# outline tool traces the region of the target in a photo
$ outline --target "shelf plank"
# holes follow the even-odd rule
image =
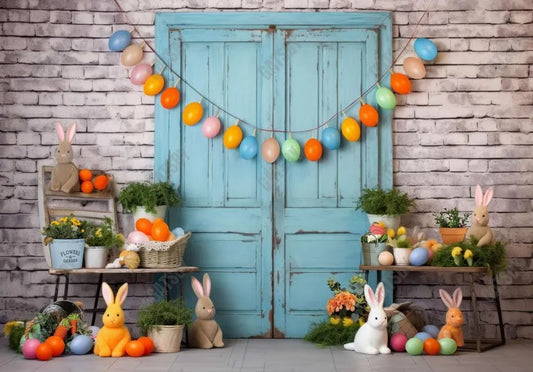
[[[122,274],[126,273],[131,274],[164,273],[180,273],[199,272],[199,267],[181,266],[183,267],[165,268],[140,268],[131,270],[126,268],[116,268],[111,269],[101,268],[85,268],[68,270],[66,269],[56,269],[50,268],[49,273],[53,275],[78,274]]]
[[[396,265],[384,266],[380,266],[360,265],[358,269],[365,271],[394,271],[417,272],[444,272],[467,273],[486,273],[488,268],[482,267],[449,267],[427,266],[404,266]]]

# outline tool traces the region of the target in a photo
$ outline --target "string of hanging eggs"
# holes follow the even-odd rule
[[[131,44],[131,31],[120,30],[113,33],[107,45],[111,51],[121,52],[120,62],[123,66],[131,67],[130,80],[135,85],[143,85],[143,90],[146,95],[153,96],[160,94],[159,99],[162,107],[169,110],[175,108],[180,100],[180,92],[176,86],[182,81],[202,97],[200,101],[188,103],[184,108],[182,114],[182,121],[185,125],[192,126],[198,124],[203,117],[204,111],[202,104],[203,99],[220,110],[218,115],[206,117],[202,125],[202,133],[206,138],[215,138],[223,127],[219,119],[220,111],[237,118],[234,124],[225,130],[223,137],[224,146],[230,150],[238,148],[241,158],[250,160],[256,157],[259,149],[258,141],[255,135],[258,130],[272,133],[261,145],[261,153],[264,160],[269,163],[275,162],[281,153],[284,159],[289,162],[297,162],[301,156],[301,146],[291,135],[291,131],[287,131],[259,128],[231,114],[202,94],[175,72],[168,65],[146,41],[139,44]],[[362,98],[377,86],[375,94],[376,102],[382,109],[391,110],[396,107],[396,98],[394,93],[404,95],[409,94],[412,89],[410,79],[422,79],[426,73],[423,61],[430,61],[436,58],[438,52],[435,44],[428,39],[420,38],[415,40],[414,49],[418,57],[409,57],[404,60],[403,67],[405,74],[396,72],[391,69],[403,53],[416,32],[416,27],[411,37],[392,64],[388,72],[382,76],[356,99],[344,108],[316,127],[306,130],[292,131],[293,132],[310,132],[325,126],[321,134],[321,141],[311,138],[305,142],[303,154],[310,161],[318,161],[323,155],[323,146],[332,151],[340,148],[341,140],[339,131],[335,128],[326,125],[342,112],[344,118],[341,124],[341,134],[348,142],[355,142],[360,139],[361,129],[356,119],[346,115],[345,111],[357,103],[361,104],[358,114],[360,122],[368,127],[377,127],[379,120],[379,114],[375,107],[367,103]],[[143,48],[145,43],[165,66],[159,73],[155,73],[151,64],[141,63],[143,57]],[[162,73],[167,66],[177,78],[175,85],[164,89],[165,83]],[[238,122],[255,127],[252,135],[244,137]],[[273,136],[274,132],[288,133],[288,137],[281,147]],[[390,89],[379,83],[390,73]],[[425,12],[417,24],[417,28],[426,13]],[[119,4],[115,2],[121,11]]]

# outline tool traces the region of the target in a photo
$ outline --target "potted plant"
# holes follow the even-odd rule
[[[88,225],[87,221],[77,219],[74,215],[71,214],[67,217],[63,217],[58,220],[51,221],[49,225],[45,226],[42,233],[45,237],[44,239],[45,257],[48,263],[48,257],[50,257],[50,264],[52,268],[59,269],[77,269],[82,267],[86,230]]]
[[[134,182],[129,184],[120,191],[118,198],[119,202],[122,206],[124,211],[131,211],[134,216],[134,222],[141,218],[146,218],[153,222],[154,218],[164,218],[167,206],[174,206],[180,204],[180,199],[170,183],[166,182],[150,183],[146,182],[142,183]]]
[[[115,233],[113,221],[109,217],[105,217],[104,223],[100,225],[94,224],[89,224],[86,234],[85,243],[85,251],[84,255],[86,268],[104,268],[107,263],[109,250],[113,248],[120,248],[124,243],[124,237],[120,234]]]
[[[393,251],[394,259],[396,265],[405,266],[410,264],[409,257],[412,251],[412,246],[410,241],[406,234],[406,229],[403,227],[399,227],[396,232],[394,229],[389,229],[387,233],[388,237],[388,244],[393,247]]]
[[[403,193],[396,189],[386,190],[379,187],[369,188],[364,189],[356,204],[356,210],[361,210],[367,213],[370,225],[376,222],[383,221],[387,227],[397,230],[400,224],[401,215],[408,213],[409,209],[415,205],[414,200],[410,198],[407,193]]]
[[[464,239],[468,230],[466,226],[470,215],[469,213],[465,213],[461,216],[457,208],[454,208],[449,210],[445,208],[444,210],[438,213],[434,214],[435,221],[438,226],[442,238],[443,244],[447,245],[455,243],[462,242]]]
[[[176,300],[156,302],[152,304],[144,306],[139,310],[137,323],[140,328],[142,334],[151,338],[154,343],[154,352],[176,352],[180,350],[181,343],[184,327],[192,324],[192,310],[186,307],[182,299],[176,299]]]
[[[370,227],[369,232],[361,237],[361,244],[362,246],[364,265],[377,266],[379,265],[378,257],[380,253],[386,249],[386,245],[388,236],[385,224],[382,221],[373,223]]]

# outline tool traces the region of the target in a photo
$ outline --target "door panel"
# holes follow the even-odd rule
[[[392,185],[392,142],[389,113],[380,112],[381,120],[378,128],[362,128],[361,141],[354,143],[343,142],[338,151],[325,150],[320,162],[308,162],[303,155],[304,142],[311,137],[319,138],[323,129],[300,133],[323,122],[349,103],[386,71],[391,58],[391,13],[219,13],[164,13],[156,15],[156,48],[164,60],[169,61],[171,68],[195,88],[180,83],[181,100],[179,108],[165,111],[156,99],[155,180],[168,180],[179,187],[183,205],[171,209],[168,216],[172,227],[181,226],[193,233],[185,254],[185,263],[201,267],[198,277],[207,271],[213,282],[212,297],[217,309],[217,317],[226,337],[301,337],[308,331],[310,323],[324,318],[327,300],[331,295],[326,280],[332,275],[345,284],[358,268],[361,253],[360,236],[368,227],[366,215],[352,210],[362,188],[379,184],[386,188]],[[260,155],[254,160],[243,160],[237,150],[225,150],[221,134],[210,140],[201,134],[200,125],[186,126],[181,121],[181,113],[186,104],[200,99],[200,92],[212,102],[202,101],[205,117],[220,113],[216,105],[263,129],[289,132],[302,146],[302,159],[296,163],[288,163],[281,157],[273,164],[264,163]],[[190,289],[190,278],[185,277],[186,303],[193,308],[196,300]],[[222,112],[220,116],[225,131],[236,119]],[[167,70],[163,73],[168,86],[174,85],[178,78]],[[272,133],[258,130],[256,135],[260,145]],[[281,145],[289,135],[277,131],[274,135]],[[245,135],[252,135],[254,127],[240,124]],[[343,117],[336,117],[328,125],[339,128]],[[357,117],[357,104],[345,114]],[[371,94],[365,98],[375,106],[375,101]],[[158,61],[156,71],[162,69]]]

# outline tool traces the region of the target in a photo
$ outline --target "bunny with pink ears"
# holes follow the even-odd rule
[[[463,314],[459,308],[463,297],[461,288],[456,288],[452,297],[445,291],[441,289],[439,291],[440,297],[448,309],[446,315],[446,324],[441,329],[438,335],[438,339],[447,338],[451,338],[456,341],[458,347],[464,346],[464,341],[462,328],[461,328],[464,323]]]
[[[467,233],[467,239],[471,237],[478,239],[477,247],[480,247],[484,245],[490,245],[493,240],[493,234],[491,229],[488,225],[489,221],[488,205],[492,199],[493,195],[493,189],[489,188],[484,195],[480,185],[477,185],[475,194],[476,206],[473,216],[473,222]]]
[[[370,307],[370,312],[368,316],[368,320],[356,333],[353,343],[349,343],[344,345],[345,350],[353,350],[360,353],[367,354],[388,354],[392,352],[388,347],[387,316],[383,308],[385,293],[384,285],[381,281],[377,286],[375,295],[370,286],[365,285],[364,290],[366,300]]]
[[[203,277],[203,285],[192,275],[192,288],[198,299],[195,309],[196,319],[189,329],[189,346],[194,347],[208,349],[215,347],[224,347],[222,331],[218,324],[214,319],[216,311],[213,303],[209,297],[211,289],[211,282],[208,274],[206,272]]]
[[[59,140],[59,145],[56,152],[57,165],[53,168],[49,188],[53,191],[61,191],[67,193],[78,191],[80,190],[78,171],[77,167],[72,162],[73,157],[72,148],[72,141],[76,132],[76,124],[74,123],[69,126],[66,133],[66,139],[64,130],[62,126],[59,122],[55,123],[57,135]]]

